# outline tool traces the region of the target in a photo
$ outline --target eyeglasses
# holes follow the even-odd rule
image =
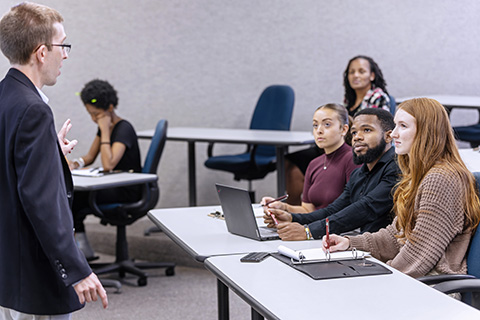
[[[70,44],[51,44],[51,46],[55,46],[62,47],[62,48],[67,54],[70,53],[72,45]]]
[[[32,52],[36,53],[38,49],[39,50],[42,45],[49,46],[57,46],[62,47],[62,48],[67,54],[70,53],[71,47],[73,45],[69,44],[51,44],[49,45],[45,44],[41,44]]]

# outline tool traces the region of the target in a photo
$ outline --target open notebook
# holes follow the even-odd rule
[[[321,248],[300,250],[293,250],[287,247],[280,245],[277,253],[271,253],[271,256],[316,280],[342,278],[350,277],[367,276],[391,274],[393,272],[381,264],[369,259],[365,259],[370,253],[357,250],[331,253],[330,260]]]
[[[370,257],[370,253],[354,249],[351,251],[346,251],[332,252],[329,257],[321,248],[317,248],[300,250],[294,250],[282,245],[278,246],[278,253],[279,253],[292,259],[292,263],[326,262],[331,261],[345,260],[364,259],[362,258]]]

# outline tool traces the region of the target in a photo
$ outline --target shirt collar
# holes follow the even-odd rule
[[[47,104],[48,104],[49,100],[49,98],[37,87],[35,87],[37,90],[43,101]]]
[[[390,149],[381,156],[383,157],[380,158],[372,169],[371,171],[368,168],[367,164],[365,163],[363,164],[362,169],[365,172],[373,172],[378,166],[383,166],[383,163],[385,163],[391,160],[395,157],[395,149],[394,147],[390,147]]]

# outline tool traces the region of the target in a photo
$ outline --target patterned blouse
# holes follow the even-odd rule
[[[390,111],[390,100],[389,95],[384,92],[381,88],[371,88],[366,94],[363,99],[362,103],[356,109],[352,110],[348,109],[347,102],[348,101],[344,101],[344,105],[348,110],[350,116],[354,116],[355,113],[361,110],[368,108],[381,108],[385,110]]]

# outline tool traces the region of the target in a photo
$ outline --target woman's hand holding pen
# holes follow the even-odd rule
[[[268,210],[269,208],[280,209],[286,211],[287,211],[287,204],[281,201],[276,201],[276,199],[272,197],[266,196],[264,197],[263,197],[260,203],[261,206],[263,207],[264,213],[268,214]]]
[[[340,251],[344,251],[348,249],[350,245],[350,241],[348,238],[341,236],[333,234],[329,234],[329,245],[330,252]],[[325,252],[327,248],[328,247],[327,243],[326,234],[322,239],[322,248]]]

